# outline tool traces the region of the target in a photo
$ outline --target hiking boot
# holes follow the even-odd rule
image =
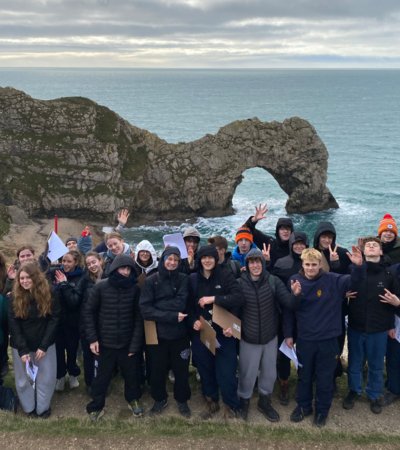
[[[326,424],[327,416],[324,414],[323,414],[319,413],[321,414],[316,414],[314,420],[314,425],[320,428],[325,426]]]
[[[214,401],[213,399],[209,397],[205,397],[206,405],[206,409],[200,414],[201,419],[205,420],[209,419],[220,410],[220,407],[218,401]]]
[[[95,411],[88,413],[90,421],[94,423],[98,421],[99,421],[100,418],[104,416],[104,409],[96,411]]]
[[[266,418],[271,422],[277,422],[281,419],[278,413],[273,407],[271,403],[271,397],[267,395],[264,395],[260,394],[259,397],[257,405],[259,411],[263,413]]]
[[[130,409],[133,414],[134,417],[142,417],[144,413],[144,409],[139,400],[134,400],[128,404],[129,409]]]
[[[168,401],[169,400],[165,399],[160,401],[155,401],[150,411],[150,415],[152,416],[156,415],[161,414],[163,410],[167,407],[168,403]]]
[[[191,411],[187,403],[188,402],[177,402],[178,410],[180,414],[184,417],[189,418],[191,417]]]
[[[250,399],[239,398],[242,417],[245,421],[247,420],[248,416],[249,407],[250,403]]]
[[[382,411],[382,406],[381,399],[373,399],[375,400],[370,400],[370,410],[375,414],[380,414]]]
[[[301,406],[297,405],[295,409],[293,411],[290,416],[290,421],[297,423],[300,422],[306,417],[312,414],[312,408],[308,410],[303,409]]]
[[[69,376],[69,383],[70,389],[74,389],[79,387],[79,382],[78,377],[73,376]]]
[[[289,404],[289,387],[288,380],[279,380],[280,391],[279,396],[279,401],[281,405],[286,406]]]
[[[349,410],[353,408],[356,400],[359,400],[361,396],[357,392],[350,390],[347,395],[344,399],[342,405],[342,406],[344,409]]]
[[[58,378],[56,382],[55,391],[60,392],[64,391],[65,387],[65,377],[61,377],[63,378]]]
[[[385,392],[382,403],[382,406],[387,406],[391,404],[400,398],[400,395],[397,395],[389,391]]]

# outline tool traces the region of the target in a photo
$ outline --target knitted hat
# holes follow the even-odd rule
[[[250,229],[244,225],[243,224],[238,230],[235,237],[235,241],[236,243],[241,239],[246,239],[253,243],[253,235]]]
[[[397,238],[398,232],[398,228],[396,223],[392,216],[389,214],[385,214],[379,225],[378,229],[378,233],[379,237],[384,231],[389,231],[393,232],[396,236]]]

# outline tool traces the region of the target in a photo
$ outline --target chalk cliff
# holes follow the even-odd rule
[[[135,217],[180,218],[198,215],[212,216],[232,213],[232,198],[245,170],[254,167],[262,167],[270,173],[289,196],[286,206],[287,211],[301,213],[339,207],[336,201],[326,186],[328,157],[326,148],[313,127],[305,120],[296,117],[280,122],[263,123],[256,118],[234,122],[223,127],[214,135],[207,135],[200,139],[189,143],[170,144],[148,131],[135,127],[107,108],[85,98],[77,97],[45,101],[34,99],[23,92],[10,88],[0,88],[0,199],[4,204],[21,206],[30,216],[41,216],[56,213],[72,217],[106,217],[123,205],[134,211]],[[268,192],[260,192],[260,201],[268,200]]]

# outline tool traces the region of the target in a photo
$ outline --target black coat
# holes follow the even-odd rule
[[[386,266],[380,263],[367,262],[363,266],[363,280],[358,283],[354,288],[358,293],[356,298],[349,300],[348,309],[348,318],[350,327],[359,332],[373,333],[385,331],[394,328],[394,316],[396,308],[388,304],[380,302],[379,294],[384,294],[384,288],[400,296],[399,284],[395,277]]]
[[[178,323],[178,313],[188,313],[188,277],[186,274],[179,272],[179,268],[173,271],[169,271],[165,268],[163,262],[158,265],[158,272],[145,279],[145,283],[140,296],[140,308],[144,319],[147,320],[155,321],[157,330],[158,339],[171,340],[179,339],[188,335],[189,331],[187,319]]]
[[[139,302],[140,290],[136,284],[133,284],[129,287],[116,287],[111,284],[110,279],[104,279],[94,285],[90,292],[88,300],[83,306],[82,317],[85,328],[85,335],[89,343],[93,343],[97,341],[102,345],[108,348],[115,349],[119,349],[127,347],[130,353],[134,353],[141,350],[143,345],[143,321],[139,309]]]
[[[20,356],[35,352],[39,349],[46,352],[49,347],[54,344],[61,311],[58,299],[56,296],[53,300],[51,314],[44,317],[40,317],[36,301],[31,299],[28,309],[28,317],[25,319],[15,317],[12,300],[11,299],[9,310],[10,345],[17,350]]]

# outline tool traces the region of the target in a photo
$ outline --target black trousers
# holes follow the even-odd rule
[[[116,349],[101,347],[98,359],[98,367],[96,376],[92,381],[91,389],[92,401],[88,403],[86,409],[88,413],[101,410],[104,407],[107,390],[112,378],[113,372],[116,365],[120,368],[121,374],[125,381],[124,394],[125,400],[129,403],[140,398],[141,394],[140,381],[137,376],[138,372],[139,358],[139,352],[132,356],[128,356],[128,348]]]
[[[91,387],[93,379],[95,375],[96,362],[98,358],[90,349],[90,344],[86,339],[82,337],[81,340],[81,344],[83,360],[84,378],[86,386]]]
[[[162,401],[168,397],[166,389],[166,380],[169,368],[171,368],[175,376],[174,389],[174,397],[177,402],[185,402],[190,399],[191,393],[189,382],[190,341],[188,337],[174,340],[159,340],[158,345],[149,345],[147,348],[150,358],[151,370],[150,378],[151,394],[155,401]]]
[[[81,372],[79,367],[77,364],[77,354],[80,337],[79,328],[77,327],[71,327],[65,324],[61,324],[58,329],[56,337],[57,370],[57,379],[61,378],[65,376],[67,372],[71,376],[79,376]]]

